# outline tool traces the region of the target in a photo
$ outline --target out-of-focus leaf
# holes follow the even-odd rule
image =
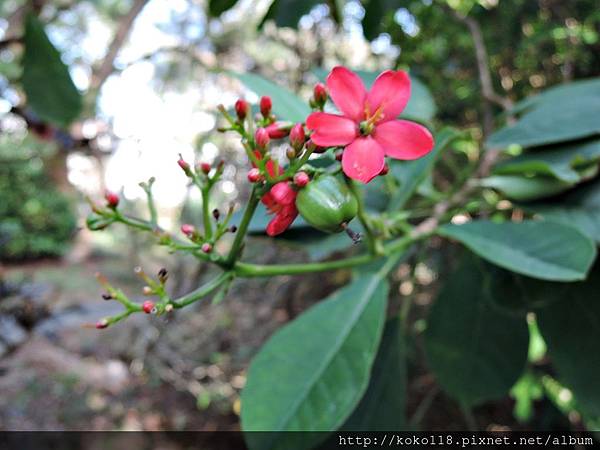
[[[369,386],[357,408],[343,426],[341,430],[358,431],[372,431],[401,430],[406,426],[405,410],[406,398],[406,350],[399,318],[393,318],[388,321],[385,327],[381,343],[374,363]]]
[[[564,181],[552,177],[544,176],[504,175],[493,175],[479,181],[479,186],[495,189],[501,192],[509,199],[519,201],[532,201],[550,197],[566,191],[573,187],[574,183]]]
[[[588,137],[600,133],[600,123],[597,119],[600,112],[600,77],[588,80],[575,82],[551,89],[531,99],[527,99],[516,107],[516,111],[527,110],[522,117],[514,124],[503,128],[490,136],[486,144],[487,148],[503,148],[513,144],[517,144],[527,147],[536,146]]]
[[[559,380],[569,387],[573,392],[577,403],[586,411],[595,416],[600,416],[600,390],[598,382],[600,378],[600,353],[597,348],[600,341],[600,302],[598,296],[600,289],[600,265],[596,265],[587,281],[569,284],[559,301],[537,311],[537,316],[539,328],[547,345],[548,352],[559,375]]]
[[[226,11],[232,8],[237,2],[237,0],[208,0],[208,9],[210,17],[217,17]]]
[[[273,20],[278,27],[285,27],[296,28],[301,17],[309,13],[312,8],[318,4],[323,3],[323,0],[274,0],[260,25],[261,27],[267,20]]]
[[[501,163],[494,168],[494,174],[528,175],[533,174],[553,176],[565,182],[572,183],[581,181],[581,176],[577,169],[579,167],[588,165],[591,163],[597,163],[600,159],[600,140],[596,139],[591,141],[550,148],[544,150],[530,151]]]
[[[572,281],[584,279],[596,256],[596,247],[590,239],[575,228],[556,223],[544,221],[530,221],[497,223],[480,220],[458,225],[450,224],[442,226],[438,231],[440,235],[458,240],[475,253],[492,263],[509,270],[539,279],[562,281]]]
[[[598,243],[600,243],[600,182],[597,181],[585,186],[579,187],[575,190],[560,198],[560,202],[530,204],[525,207],[528,211],[540,214],[544,219],[570,225],[577,228]]]
[[[444,128],[435,135],[435,147],[429,154],[424,157],[414,161],[400,161],[389,159],[390,172],[399,180],[400,186],[390,200],[388,207],[390,211],[400,210],[410,198],[420,184],[432,170],[436,160],[443,150],[455,139],[459,136],[458,132],[451,128]]]
[[[475,257],[467,254],[457,271],[450,276],[431,309],[429,314],[425,336],[425,347],[430,366],[443,389],[464,405],[472,405],[488,400],[503,397],[521,375],[527,361],[529,333],[524,315],[518,316],[504,314],[494,307],[490,299],[491,292],[488,288],[489,276]]]
[[[246,439],[251,449],[311,449],[327,436],[310,434],[311,431],[331,431],[337,429],[350,415],[367,389],[370,373],[384,326],[388,289],[386,278],[388,266],[378,272],[366,274],[310,309],[295,320],[275,333],[263,347],[250,366],[247,383],[242,395],[242,427],[244,431],[303,431],[309,433],[300,435],[287,433],[246,434]]]
[[[433,97],[426,86],[416,77],[411,74],[411,97],[405,109],[400,116],[401,118],[412,119],[424,122],[430,121],[435,115],[437,109]],[[360,70],[354,71],[360,76],[364,83],[366,88],[369,89],[380,72],[371,72]],[[322,68],[316,68],[312,70],[316,77],[324,82],[329,72]]]
[[[65,128],[80,114],[82,107],[82,99],[70,76],[67,66],[62,62],[60,54],[50,41],[47,36],[42,23],[33,15],[28,15],[25,21],[23,68],[22,82],[24,90],[27,96],[27,104],[40,119]]]
[[[273,112],[277,115],[278,119],[296,122],[303,122],[311,112],[309,105],[292,92],[268,80],[257,74],[251,73],[236,73],[230,72],[230,74],[238,79],[248,88],[260,96],[267,95],[271,97],[273,104]]]

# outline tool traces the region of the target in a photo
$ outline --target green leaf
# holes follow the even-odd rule
[[[569,190],[574,186],[574,183],[562,181],[563,180],[545,176],[504,175],[493,175],[479,181],[479,186],[495,189],[499,191],[511,200],[527,202],[547,198]]]
[[[435,116],[437,109],[432,95],[427,87],[416,77],[410,74],[411,84],[411,97],[405,109],[399,117],[425,122],[429,122]],[[360,70],[354,70],[360,76],[364,83],[366,88],[370,88],[380,72],[371,72]],[[329,71],[322,68],[316,68],[312,70],[314,74],[320,81],[325,81]]]
[[[487,148],[503,148],[513,144],[517,144],[527,147],[536,146],[588,137],[600,133],[600,121],[596,120],[600,112],[600,78],[596,78],[572,83],[551,89],[532,99],[528,99],[516,106],[515,111],[528,110],[516,123],[503,128],[490,136],[486,144]]]
[[[600,140],[597,139],[586,142],[555,147],[543,150],[530,151],[499,164],[494,169],[494,174],[500,174],[525,175],[534,174],[552,176],[562,181],[570,183],[575,183],[581,181],[581,174],[577,169],[588,165],[592,163],[597,163],[600,159]]]
[[[208,9],[210,17],[217,17],[226,11],[232,8],[237,2],[237,0],[209,0],[208,5]]]
[[[244,431],[333,431],[343,423],[359,402],[367,387],[370,373],[384,326],[384,319],[389,288],[385,276],[396,261],[391,259],[380,271],[366,274],[310,309],[274,334],[254,359],[249,370],[247,384],[242,394],[242,427]],[[287,433],[254,434],[248,432],[246,439],[251,449],[310,449],[327,435],[311,434],[299,436]]]
[[[311,110],[307,103],[302,100],[292,92],[254,73],[238,73],[230,72],[228,73],[240,80],[247,88],[253,91],[260,96],[266,95],[270,96],[273,102],[273,111],[280,120],[286,120],[294,122],[303,122],[311,112]]]
[[[539,329],[547,345],[548,352],[559,376],[559,380],[568,386],[573,392],[576,400],[583,410],[595,416],[600,416],[600,391],[598,383],[600,379],[600,353],[597,346],[600,341],[600,302],[598,296],[600,289],[600,265],[597,264],[587,281],[569,284],[567,289],[562,294],[561,300],[537,311],[537,318]]]
[[[430,366],[442,388],[462,404],[469,406],[504,396],[521,375],[527,361],[529,333],[525,317],[501,314],[490,302],[489,275],[472,255],[467,255],[456,272],[451,275],[430,310],[425,333],[425,348]]]
[[[443,129],[435,135],[435,147],[429,154],[422,158],[412,161],[405,161],[389,160],[391,173],[400,181],[400,187],[393,195],[389,202],[388,210],[392,211],[401,210],[420,184],[432,170],[437,159],[443,150],[455,139],[460,135],[457,131],[448,127]]]
[[[325,2],[322,0],[274,0],[262,21],[261,26],[268,20],[274,20],[278,27],[287,27],[296,28],[301,17],[309,13],[312,8],[318,4]]]
[[[60,54],[47,37],[42,23],[34,15],[28,15],[25,22],[23,69],[22,84],[27,97],[27,104],[41,119],[61,127],[66,127],[80,114],[82,107],[82,99],[70,76],[67,66],[62,62]]]
[[[560,203],[556,202],[552,203],[538,203],[525,206],[526,210],[535,213],[540,214],[544,219],[561,223],[575,227],[592,239],[600,244],[600,182],[596,182],[580,187],[561,198]]]
[[[450,224],[442,226],[438,231],[440,235],[458,240],[475,253],[492,263],[512,271],[540,279],[560,281],[571,281],[584,279],[596,255],[596,248],[592,241],[575,228],[556,223],[543,221],[533,221],[496,223],[482,220],[458,225]]]
[[[386,323],[380,346],[374,363],[369,386],[364,396],[356,409],[343,426],[341,430],[356,431],[374,431],[401,430],[406,427],[405,409],[406,405],[406,350],[399,318],[393,318]]]

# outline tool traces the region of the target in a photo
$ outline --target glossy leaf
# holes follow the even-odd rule
[[[578,188],[560,199],[562,201],[551,203],[551,202],[532,204],[525,207],[528,211],[540,214],[544,219],[561,223],[572,226],[577,228],[589,237],[600,243],[600,182],[596,182]]]
[[[565,225],[544,221],[533,221],[496,223],[487,221],[473,221],[460,225],[449,224],[439,228],[439,234],[459,241],[475,253],[492,263],[512,271],[540,279],[560,281],[571,281],[584,279],[596,255],[596,249],[592,241],[576,229]]]
[[[521,104],[517,105],[516,111],[526,111],[522,117],[514,124],[506,127],[491,135],[486,144],[490,148],[503,148],[513,144],[529,147],[584,138],[600,133],[600,122],[596,119],[600,113],[600,78],[596,78],[572,83],[551,89],[531,99],[526,100]]]
[[[432,170],[437,159],[443,150],[455,139],[459,136],[458,132],[451,128],[445,128],[435,135],[435,147],[429,154],[424,157],[414,161],[400,161],[389,159],[390,171],[400,181],[400,186],[394,193],[389,202],[388,210],[395,211],[402,209],[418,187]]]
[[[581,181],[581,174],[577,169],[588,165],[592,163],[597,163],[600,159],[600,140],[597,139],[586,142],[555,147],[542,150],[530,151],[501,163],[494,168],[494,174],[510,174],[514,175],[521,174],[535,174],[551,176],[565,182],[572,183]]]
[[[43,25],[38,18],[32,15],[28,15],[25,21],[23,68],[22,82],[24,90],[27,96],[27,104],[40,119],[61,127],[66,127],[80,114],[82,107],[82,99],[70,76],[67,66],[62,62],[60,53],[49,40]]]
[[[254,359],[249,370],[247,384],[242,394],[242,427],[244,431],[333,431],[343,423],[355,408],[367,388],[371,369],[383,330],[388,288],[385,275],[389,269],[387,265],[378,272],[366,274],[310,309],[274,334]],[[306,449],[314,447],[325,435],[261,434],[247,433],[246,438],[251,449]]]
[[[509,199],[524,202],[538,200],[554,196],[560,193],[565,192],[573,187],[575,183],[567,182],[552,177],[542,176],[506,175],[493,175],[479,181],[479,186],[495,189],[499,191]]]
[[[378,352],[374,364],[368,389],[356,409],[343,426],[341,430],[358,431],[374,431],[401,430],[406,427],[405,409],[406,405],[406,350],[399,318],[393,318],[387,322]]]
[[[237,2],[237,0],[208,0],[208,7],[209,13],[211,17],[217,17],[226,11],[232,8]]]
[[[273,111],[279,120],[286,120],[294,122],[303,122],[311,112],[308,103],[299,98],[292,92],[268,80],[257,74],[251,73],[232,73],[230,74],[238,79],[248,88],[260,96],[267,95],[271,97],[273,104]]]
[[[600,341],[600,302],[598,296],[600,289],[600,265],[596,265],[587,281],[569,284],[567,289],[562,294],[560,300],[538,311],[537,316],[539,329],[547,345],[547,349],[553,364],[558,372],[558,379],[573,391],[576,400],[583,410],[595,416],[600,416],[600,387],[598,383],[600,379],[600,353],[597,346]]]
[[[467,254],[457,271],[450,275],[430,311],[425,332],[425,348],[429,364],[442,388],[461,403],[469,406],[506,395],[521,375],[527,362],[529,333],[524,315],[517,316],[505,314],[493,306],[490,297],[491,293],[487,285],[489,279],[483,265],[479,264],[477,258]]]

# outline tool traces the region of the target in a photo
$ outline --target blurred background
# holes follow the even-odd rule
[[[321,276],[283,277],[237,282],[219,305],[196,305],[166,319],[137,315],[103,332],[84,326],[117,311],[119,306],[103,301],[93,274],[99,271],[136,298],[143,298],[132,268],[140,264],[150,273],[165,267],[171,272],[170,289],[181,295],[196,287],[212,270],[190,257],[170,255],[150,238],[117,226],[95,234],[85,229],[86,197],[100,200],[106,188],[119,193],[126,208],[144,215],[144,192],[138,184],[156,176],[154,188],[161,226],[172,231],[197,218],[202,202],[176,163],[179,153],[188,161],[227,162],[211,208],[243,203],[247,193],[247,158],[235,138],[215,132],[219,124],[217,104],[230,108],[239,96],[256,103],[258,94],[234,74],[257,73],[308,100],[314,83],[335,64],[373,72],[391,68],[407,68],[418,82],[418,113],[431,123],[455,126],[466,133],[444,156],[444,168],[463,164],[479,152],[480,144],[505,118],[502,112],[516,102],[557,84],[600,75],[600,11],[597,0],[333,0],[329,1],[257,0],[80,0],[0,1],[0,393],[0,429],[187,430],[238,430],[239,398],[249,360],[271,332],[348,280],[345,270]],[[407,408],[409,417],[418,414],[422,429],[462,429],[467,426],[458,406],[437,389],[421,355],[411,355]],[[563,414],[550,400],[539,400],[535,416],[516,397],[480,406],[476,411],[481,428],[572,426],[579,418]],[[448,255],[440,248],[435,259],[422,261],[414,269],[403,263],[394,277],[394,295],[416,297],[416,323],[436,292]],[[307,260],[316,249],[258,237],[248,247],[245,258],[266,263]],[[55,47],[74,85],[76,96],[60,69],[47,69]],[[424,397],[435,407],[422,408]],[[66,100],[58,108],[56,95]],[[524,397],[541,399],[533,391]],[[443,173],[436,185],[444,185]]]

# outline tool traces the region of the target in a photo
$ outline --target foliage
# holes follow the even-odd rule
[[[22,142],[15,142],[15,138],[5,135],[2,139],[0,150],[0,222],[0,259],[5,261],[29,259],[50,256],[58,256],[64,254],[75,230],[76,221],[70,201],[63,193],[57,192],[45,173],[43,160],[38,156],[26,157],[37,145],[29,139]]]
[[[148,218],[129,216],[115,193],[107,193],[103,204],[93,203],[87,226],[96,231],[119,223],[149,234],[170,251],[187,253],[222,270],[216,278],[177,299],[166,289],[166,271],[153,278],[140,269],[144,295],[156,297],[140,305],[100,276],[106,298],[122,303],[124,312],[98,321],[97,328],[107,328],[136,312],[163,315],[205,299],[221,302],[233,281],[240,278],[286,276],[354,269],[352,280],[276,332],[253,359],[242,396],[241,420],[244,431],[334,431],[338,429],[374,430],[412,426],[406,415],[409,355],[422,352],[438,385],[468,414],[469,408],[512,395],[517,401],[515,413],[519,421],[531,417],[532,403],[545,398],[558,404],[557,385],[570,390],[574,399],[560,409],[579,412],[585,423],[595,423],[600,415],[597,382],[600,366],[594,347],[599,336],[597,244],[600,240],[599,187],[600,79],[574,80],[598,74],[598,14],[593,1],[541,2],[514,0],[505,8],[482,1],[424,1],[365,0],[362,24],[365,37],[375,40],[384,32],[402,49],[392,66],[411,65],[412,98],[400,117],[418,121],[432,130],[436,145],[428,155],[413,161],[392,161],[367,185],[358,185],[342,167],[346,144],[318,147],[313,141],[284,142],[294,122],[303,125],[309,115],[335,109],[306,96],[306,81],[327,79],[328,58],[316,58],[320,67],[305,67],[296,92],[261,75],[260,66],[249,72],[217,69],[261,97],[259,113],[241,100],[232,111],[221,105],[221,131],[235,134],[252,170],[250,195],[243,210],[210,213],[211,192],[223,175],[225,162],[212,165],[177,161],[191,185],[200,191],[202,227],[184,224],[179,235],[161,229],[152,193],[153,179],[141,185],[147,196]],[[43,118],[64,127],[77,116],[78,102],[65,66],[37,20],[29,19],[23,66],[23,84],[31,108]],[[287,230],[277,242],[305,251],[309,262],[261,264],[246,261],[243,252],[247,238],[263,238],[274,219]],[[408,293],[392,305],[397,280],[396,268],[401,258],[410,267],[409,287],[414,285],[419,267],[428,266],[439,289],[429,288],[434,302],[421,309],[422,319],[412,323],[409,310],[418,297]],[[65,239],[72,226],[59,196],[49,192],[16,194],[12,182],[3,186],[12,197],[51,201],[42,219],[28,221]],[[295,178],[300,172],[314,185],[334,175],[336,193],[352,196],[351,208],[316,204],[312,197],[305,211],[295,203],[302,187]],[[312,8],[325,2],[274,0],[260,23],[294,28]],[[327,436],[311,433],[300,441],[291,434],[247,434],[249,448],[311,448]],[[356,139],[371,139],[372,124],[366,111],[350,131]],[[41,70],[49,70],[59,95],[45,97],[38,89]],[[215,19],[239,4],[233,0],[208,1],[208,15]],[[343,1],[326,2],[330,15],[338,24],[343,13]],[[379,72],[359,70],[358,75],[369,88]],[[10,170],[1,180],[24,176],[27,170]],[[489,119],[500,128],[494,132],[479,124]],[[486,73],[490,75],[492,93],[484,92]],[[29,48],[45,48],[40,61]],[[14,200],[6,203],[17,209],[27,206]],[[341,219],[330,211],[343,208]]]

